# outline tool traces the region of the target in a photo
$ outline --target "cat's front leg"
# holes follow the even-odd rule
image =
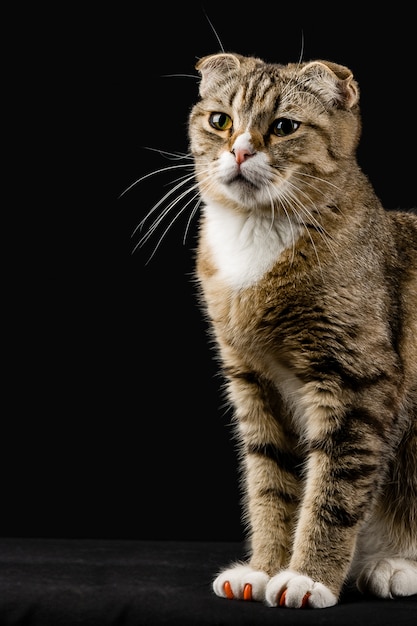
[[[296,528],[291,559],[287,568],[271,577],[266,590],[266,603],[273,606],[325,608],[336,604],[351,565],[359,531],[367,514],[372,508],[375,495],[378,491],[379,461],[381,447],[373,431],[374,423],[358,425],[354,417],[349,417],[342,428],[338,428],[324,438],[311,440],[309,458],[307,466],[305,491]]]
[[[269,404],[279,408],[282,417],[285,413],[285,408],[279,405],[280,399],[267,382],[254,375],[240,376],[230,381],[229,390],[236,407],[238,434],[241,446],[245,495],[245,519],[249,522],[251,557],[247,563],[232,564],[215,578],[213,585],[214,592],[222,598],[264,601],[266,587],[270,577],[289,563],[294,526],[296,522],[296,512],[301,498],[302,484],[302,459],[294,451],[294,442],[290,440],[291,435],[286,433],[281,423],[276,420],[264,399],[270,397]],[[242,367],[236,371],[244,371]]]

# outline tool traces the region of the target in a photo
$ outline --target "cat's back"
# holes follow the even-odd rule
[[[411,271],[416,269],[417,263],[417,211],[413,210],[407,211],[398,211],[388,211],[388,219],[391,221],[395,238],[396,248],[398,250],[400,258],[407,262]]]
[[[390,224],[393,241],[393,248],[395,251],[395,257],[390,269],[394,279],[396,290],[400,293],[410,312],[411,317],[414,321],[414,327],[417,331],[417,213],[410,211],[391,211],[386,214]]]
[[[417,212],[411,211],[391,211],[386,215],[391,225],[396,253],[395,261],[391,267],[393,290],[398,296],[401,307],[399,317],[401,329],[399,347],[405,367],[411,380],[414,381],[416,409],[417,411]]]

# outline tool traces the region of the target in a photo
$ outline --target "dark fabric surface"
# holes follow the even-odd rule
[[[384,601],[360,595],[357,591],[347,590],[336,607],[318,610],[273,609],[254,602],[241,602],[217,598],[211,590],[211,580],[219,568],[231,561],[243,556],[240,543],[196,542],[163,542],[118,540],[3,538],[0,542],[0,624],[6,626],[18,624],[25,626],[147,626],[162,624],[183,626],[226,625],[230,624],[249,625],[277,624],[284,625],[322,624],[332,626],[356,626],[362,624],[369,626],[409,626],[417,624],[417,597]]]

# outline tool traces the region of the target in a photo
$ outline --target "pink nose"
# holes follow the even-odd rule
[[[232,154],[234,154],[237,164],[239,165],[254,154],[255,153],[251,152],[248,148],[235,148],[231,150]]]

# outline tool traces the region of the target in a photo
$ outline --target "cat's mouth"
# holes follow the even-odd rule
[[[245,186],[245,187],[253,189],[259,189],[259,186],[247,178],[240,172],[234,176],[230,179],[228,180],[226,184],[231,185],[239,185],[239,187]]]

